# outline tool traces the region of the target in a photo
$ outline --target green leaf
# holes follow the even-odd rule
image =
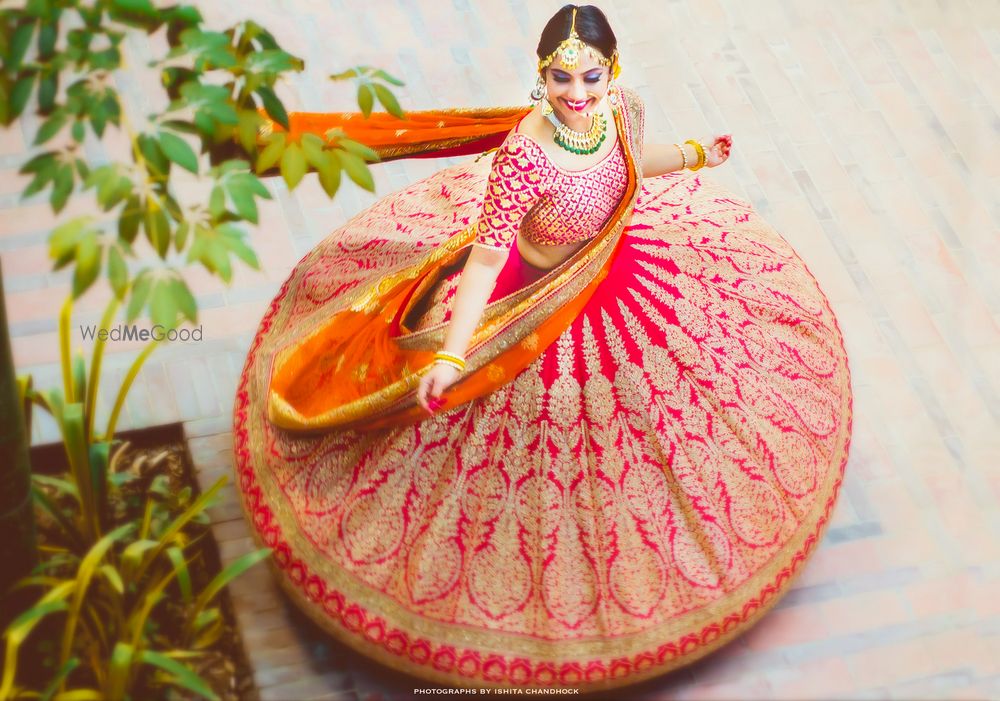
[[[376,83],[372,86],[379,101],[389,113],[401,119],[404,118],[404,113],[394,95],[383,85]]]
[[[229,194],[237,213],[244,219],[256,224],[258,221],[258,210],[255,201],[251,192],[235,184],[228,188]]]
[[[190,134],[198,136],[199,132],[198,130],[192,123],[182,120],[175,120],[165,120],[162,125],[178,132]]]
[[[90,287],[97,278],[101,269],[101,251],[95,235],[91,231],[91,235],[82,237],[76,250],[76,266],[74,272],[72,286],[73,297],[78,298]]]
[[[165,553],[170,560],[177,575],[176,578],[183,598],[185,602],[189,602],[193,599],[192,590],[191,577],[187,561],[181,548],[177,546],[172,546],[166,549]]]
[[[220,226],[218,229],[226,246],[242,260],[254,269],[259,269],[259,262],[255,253],[245,242],[246,233],[234,224],[227,223]]]
[[[121,10],[133,15],[141,15],[152,18],[157,16],[157,10],[150,0],[112,0],[111,5],[116,9]]]
[[[145,305],[151,290],[152,284],[152,277],[148,269],[143,269],[134,279],[131,286],[131,295],[126,312],[126,319],[130,323],[136,319]]]
[[[229,35],[221,32],[206,31],[196,27],[191,27],[178,34],[183,45],[194,57],[194,67],[196,71],[201,72],[215,68],[228,68],[236,65],[236,60],[232,52]]]
[[[65,679],[80,665],[81,661],[79,657],[72,657],[63,664],[48,685],[43,691],[40,697],[40,701],[48,701],[53,698]],[[65,695],[59,697],[64,700]]]
[[[147,164],[147,169],[156,180],[164,180],[169,173],[170,167],[170,161],[163,152],[159,143],[156,139],[147,134],[140,134],[137,138],[140,151],[144,158]]]
[[[73,190],[74,181],[72,164],[62,164],[55,173],[54,182],[54,186],[50,198],[50,202],[55,212],[60,212],[65,206]]]
[[[272,554],[272,548],[263,548],[246,554],[231,563],[217,575],[213,579],[198,596],[193,610],[200,614],[205,608],[223,589],[229,582],[238,577],[255,565]]]
[[[288,145],[283,154],[281,160],[281,173],[290,190],[295,188],[301,180],[306,171],[306,160],[301,148],[296,142]]]
[[[14,32],[9,44],[5,57],[5,70],[14,73],[18,72],[27,50],[30,45],[37,22],[33,21],[23,21],[23,22]]]
[[[125,241],[130,244],[133,243],[138,233],[139,227],[143,217],[144,208],[138,195],[134,194],[127,198],[125,206],[121,212],[118,225],[118,235],[120,239]]]
[[[273,167],[281,159],[285,149],[286,139],[286,134],[282,132],[271,135],[270,139],[267,145],[261,152],[257,159],[256,172],[259,174]]]
[[[112,47],[99,51],[89,54],[88,61],[91,69],[96,70],[112,71],[120,67],[121,63],[121,55],[120,50],[116,47]]]
[[[189,171],[196,174],[198,173],[198,159],[194,151],[185,140],[169,132],[161,132],[159,139],[160,146],[163,152],[170,160]]]
[[[118,246],[110,246],[108,253],[108,277],[115,295],[118,299],[123,299],[128,287],[128,270],[120,249]]]
[[[165,258],[169,247],[170,239],[170,226],[166,215],[154,198],[147,200],[144,220],[144,224],[147,238],[161,258]]]
[[[39,77],[38,96],[39,109],[42,114],[50,114],[54,109],[58,83],[59,73]]]
[[[120,125],[121,107],[117,93],[109,87],[105,92],[104,97],[100,103],[92,110],[91,115],[92,126],[98,136],[102,136],[107,122],[109,121],[113,124]]]
[[[362,143],[346,138],[342,138],[338,140],[338,145],[345,150],[359,156],[367,161],[374,162],[380,161],[380,157],[377,152]]]
[[[357,98],[357,102],[363,114],[366,118],[369,117],[372,111],[374,100],[374,94],[369,83],[362,83],[358,85]]]
[[[150,308],[151,318],[154,324],[160,324],[166,329],[173,328],[176,319],[178,307],[173,294],[173,288],[169,280],[155,280],[151,293]]]
[[[317,168],[321,185],[329,197],[334,197],[340,185],[340,163],[333,152],[325,152],[325,158],[318,168]]]
[[[160,74],[160,80],[168,95],[171,99],[176,100],[181,94],[181,87],[188,81],[197,81],[197,74],[193,71],[186,67],[178,66],[170,66],[163,69]]]
[[[115,645],[107,662],[108,666],[108,673],[105,688],[108,694],[108,698],[117,699],[127,697],[125,692],[130,674],[133,670],[133,662],[135,655],[134,647],[123,641],[118,641]]]
[[[358,71],[356,68],[352,68],[339,73],[330,75],[329,79],[336,81],[340,81],[356,77],[358,76]]]
[[[238,125],[238,114],[233,106],[225,102],[214,102],[204,105],[203,112],[208,114],[211,118],[220,123],[226,125]]]
[[[192,324],[197,323],[197,304],[195,299],[185,281],[179,278],[175,278],[171,282],[174,297],[178,308],[183,316],[189,320]]]
[[[21,166],[18,172],[22,174],[43,172],[47,170],[54,170],[57,163],[56,157],[56,153],[51,151],[37,155]]]
[[[320,165],[325,159],[325,144],[321,138],[314,134],[310,133],[305,133],[301,138],[301,147],[308,163],[318,169]]]
[[[224,245],[218,240],[213,238],[207,242],[205,249],[205,255],[212,269],[228,284],[231,280],[232,270],[228,254]]]
[[[159,668],[173,675],[172,682],[181,687],[198,694],[212,701],[218,701],[218,697],[212,690],[205,681],[189,668],[161,653],[150,650],[145,650],[139,653],[139,658],[145,663]]]
[[[378,78],[386,82],[396,86],[401,86],[405,85],[405,83],[389,74],[383,70],[380,69],[375,71],[373,75]]]
[[[217,219],[221,217],[226,210],[225,203],[225,192],[220,185],[215,185],[211,191],[209,202],[209,210],[211,215]]]
[[[261,181],[254,175],[249,172],[237,172],[232,175],[230,179],[233,184],[254,194],[263,199],[271,199],[271,194]],[[241,161],[241,168],[247,168],[249,165]]]
[[[335,151],[336,154],[343,168],[354,182],[363,188],[371,192],[375,191],[374,181],[371,174],[363,160],[356,155],[347,151]]]
[[[40,145],[45,143],[55,136],[65,125],[68,115],[64,110],[59,110],[46,120],[39,129],[34,140],[34,145]]]
[[[277,96],[273,89],[267,86],[261,86],[256,90],[268,115],[282,126],[286,131],[290,129],[287,111]]]
[[[180,222],[174,236],[175,250],[178,252],[182,252],[186,245],[188,235],[190,231],[190,224],[186,219]]]
[[[58,165],[57,161],[53,158],[51,162],[51,167],[39,172],[22,194],[21,199],[24,200],[41,191],[47,184],[51,182],[55,175]]]
[[[58,22],[46,22],[40,26],[37,46],[39,58],[47,61],[51,59],[55,48],[56,41],[58,37]]]
[[[31,73],[16,81],[10,93],[9,104],[9,110],[6,116],[8,123],[22,114],[31,94],[35,77],[35,73]]]
[[[257,135],[258,129],[263,120],[255,110],[243,110],[239,112],[238,134],[241,145],[247,153],[252,153],[257,147]]]
[[[94,219],[90,216],[80,216],[72,219],[62,224],[52,231],[49,239],[50,249],[50,257],[54,259],[60,259],[68,254],[75,253],[76,248],[86,228]]]
[[[249,55],[244,62],[245,69],[254,72],[277,73],[294,70],[301,70],[301,60],[281,50],[263,50]]]
[[[184,5],[182,6],[174,6],[169,8],[165,8],[160,11],[167,21],[187,25],[196,25],[203,22],[203,18],[200,12],[197,8],[190,6]]]

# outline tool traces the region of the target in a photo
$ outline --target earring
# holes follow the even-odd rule
[[[545,95],[545,82],[541,75],[539,75],[535,85],[530,94],[532,104],[538,104]]]
[[[616,49],[612,57],[612,64],[609,72],[608,93],[608,99],[613,107],[617,107],[618,103],[618,93],[615,81],[621,70]]]

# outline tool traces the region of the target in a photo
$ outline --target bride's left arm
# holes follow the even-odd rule
[[[642,167],[644,177],[653,177],[681,170],[684,166],[684,160],[677,146],[673,144],[652,144],[646,143],[643,150]],[[699,142],[704,146],[706,157],[706,167],[714,167],[720,165],[728,159],[732,143],[732,136],[728,134],[720,134]],[[685,151],[688,166],[695,165],[699,159],[693,144],[679,144]]]

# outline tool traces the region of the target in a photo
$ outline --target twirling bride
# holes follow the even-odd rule
[[[691,662],[746,631],[778,600],[816,546],[836,500],[850,441],[852,397],[847,359],[837,322],[821,289],[795,251],[751,207],[704,176],[730,156],[730,135],[673,144],[644,143],[644,107],[637,93],[617,84],[620,51],[606,17],[595,7],[566,5],[549,20],[538,43],[539,73],[531,107],[419,111],[378,150],[385,156],[477,154],[495,145],[492,156],[442,170],[382,199],[340,227],[299,262],[268,309],[250,349],[235,401],[235,451],[242,502],[258,540],[275,548],[276,571],[284,588],[309,615],[346,644],[396,669],[450,686],[613,688],[640,681]],[[322,130],[345,115],[292,115],[291,134]]]

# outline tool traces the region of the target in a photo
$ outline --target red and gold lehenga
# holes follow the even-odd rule
[[[633,91],[619,88],[614,122],[619,142],[615,153],[585,172],[561,172],[529,138],[511,131],[528,108],[413,113],[408,129],[372,119],[348,134],[373,144],[385,158],[471,153],[498,146],[495,156],[452,166],[382,199],[335,231],[300,261],[267,310],[251,346],[236,396],[234,441],[239,490],[257,540],[275,549],[273,565],[284,588],[303,610],[340,640],[389,666],[438,683],[472,687],[574,686],[584,692],[628,685],[689,663],[746,631],[780,598],[816,546],[831,515],[847,460],[852,418],[850,375],[841,333],[824,293],[795,251],[748,204],[689,170],[642,180],[643,105]],[[510,254],[468,352],[468,369],[444,395],[444,408],[429,417],[414,402],[415,387],[444,338],[457,280],[472,245],[508,246]],[[597,230],[576,232],[586,243],[568,260],[549,272],[530,267],[510,242],[518,227],[539,237],[594,220]],[[351,114],[292,116],[291,131],[321,133],[332,124],[351,126]],[[570,200],[548,185],[583,177]]]

